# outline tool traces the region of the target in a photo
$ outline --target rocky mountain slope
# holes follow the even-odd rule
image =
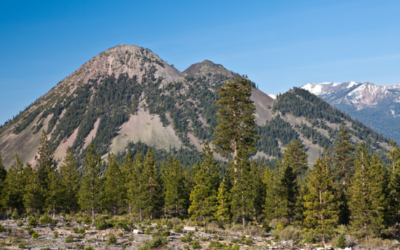
[[[400,85],[386,86],[380,86],[370,83],[348,82],[340,83],[330,82],[332,83],[325,82],[327,83],[310,83],[301,87],[322,98],[331,104],[349,114],[363,123],[386,136],[392,138],[400,144],[400,133],[399,129],[400,123]]]
[[[10,167],[13,163],[12,156],[18,152],[23,162],[29,162],[34,165],[42,129],[46,131],[54,149],[55,158],[60,161],[65,157],[67,147],[72,147],[77,158],[82,165],[88,143],[93,142],[98,152],[105,158],[109,152],[114,152],[121,156],[128,150],[135,153],[153,146],[163,158],[173,154],[189,166],[197,161],[203,144],[206,140],[212,140],[213,128],[216,124],[215,113],[216,90],[236,75],[222,66],[207,60],[193,65],[182,73],[164,61],[150,50],[131,45],[120,45],[105,51],[94,57],[40,98],[13,119],[0,127],[0,150],[6,166]],[[345,124],[355,143],[364,140],[372,150],[383,155],[387,146],[387,139],[337,110],[317,97],[299,89],[295,89],[278,96],[276,100],[255,88],[252,93],[252,98],[256,105],[256,119],[261,140],[256,142],[258,151],[253,157],[273,160],[281,155],[286,144],[295,139],[300,139],[307,148],[310,166],[322,152],[325,146],[332,148],[337,137],[340,123]],[[316,114],[310,107],[318,111]]]

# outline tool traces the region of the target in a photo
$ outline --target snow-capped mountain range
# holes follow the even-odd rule
[[[366,82],[363,83],[350,81],[350,82],[339,83],[335,82],[313,83],[309,83],[301,87],[333,104],[347,104],[356,106],[358,110],[370,106],[379,105],[380,102],[385,101],[400,102],[400,85],[386,86],[378,86],[372,83]]]
[[[349,113],[352,117],[357,119],[386,136],[394,139],[398,142],[400,142],[400,85],[386,86],[379,86],[369,82],[357,82],[351,81],[342,83],[334,82],[312,83],[305,84],[301,88],[309,91],[345,112]]]

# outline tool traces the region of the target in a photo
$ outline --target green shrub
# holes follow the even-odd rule
[[[82,223],[82,219],[76,219],[76,221],[79,225],[80,224]]]
[[[17,224],[18,227],[22,227],[23,226],[23,222],[21,221],[20,220]]]
[[[52,250],[48,247],[44,248],[39,249],[41,250]]]
[[[97,230],[104,230],[108,228],[108,224],[104,218],[96,218],[94,224]]]
[[[32,235],[33,240],[34,239],[38,239],[39,238],[39,234],[36,232],[35,231]]]
[[[79,229],[77,228],[73,228],[73,232],[77,234],[79,233]]]
[[[52,219],[46,215],[42,216],[41,216],[39,220],[40,223],[43,224],[47,224],[51,223]]]
[[[144,245],[140,246],[138,250],[149,250],[149,246],[147,245]]]
[[[58,221],[54,219],[51,219],[49,224],[51,225],[49,226],[55,227],[56,226]]]
[[[146,234],[150,234],[153,229],[152,227],[149,227],[145,229],[144,233]]]
[[[68,227],[72,226],[71,225],[70,222],[66,222],[65,226]]]
[[[296,241],[296,240],[300,239],[301,231],[301,229],[292,226],[288,226],[279,232],[280,239],[283,240],[287,241],[290,240]]]
[[[90,245],[83,250],[96,250]]]
[[[90,225],[92,222],[91,218],[88,216],[84,217],[84,218],[83,222],[88,225]]]
[[[108,240],[106,244],[108,245],[117,243],[117,239],[115,235],[111,233]]]
[[[204,237],[201,237],[200,240],[203,241],[208,241],[208,238]]]
[[[193,239],[192,238],[190,234],[187,235],[181,238],[181,242],[188,243],[192,242]]]
[[[170,236],[171,232],[170,234],[170,231],[164,231],[163,234],[163,236]]]
[[[127,247],[124,243],[122,246],[122,249],[126,249]]]
[[[18,248],[23,249],[25,248],[25,244],[26,243],[22,242],[18,244]]]
[[[267,231],[267,233],[271,231],[271,228],[268,223],[265,222],[262,227],[265,231],[266,233]]]
[[[0,232],[6,232],[6,228],[2,225],[0,223]]]
[[[65,239],[65,243],[70,243],[74,242],[74,237],[71,235],[67,236]]]
[[[54,237],[57,238],[58,238],[58,232],[56,231],[54,231]]]
[[[240,240],[243,244],[245,242],[246,238],[246,236],[245,235],[241,235],[241,239]]]
[[[160,237],[158,238],[157,238],[150,242],[149,247],[150,248],[157,248],[163,245],[166,245],[168,242],[166,238],[162,238]]]
[[[37,220],[33,217],[29,217],[28,220],[28,225],[32,227],[36,227],[38,224]]]
[[[18,220],[20,217],[18,213],[17,209],[15,209],[12,214],[11,216],[13,220]]]
[[[251,245],[253,244],[253,239],[250,237],[246,239],[245,244],[250,246]]]
[[[189,245],[184,245],[184,249],[187,250],[189,250],[190,249]]]
[[[28,228],[28,234],[31,235],[35,232],[32,228]]]
[[[201,249],[201,247],[199,241],[197,241],[197,240],[192,243],[192,248],[195,249]]]
[[[346,240],[343,234],[340,234],[336,243],[336,247],[340,248],[342,249],[347,247]]]
[[[76,243],[75,246],[76,246],[75,249],[82,249],[83,250],[84,249],[84,245],[82,245],[78,243]]]
[[[305,239],[305,243],[310,244],[314,244],[316,242],[314,237],[310,234],[309,234],[305,237],[304,241]]]
[[[271,240],[266,240],[266,243],[270,245],[272,244]]]
[[[175,226],[174,229],[175,232],[178,233],[183,233],[183,226]]]
[[[123,237],[124,233],[122,232],[121,231],[118,235],[119,237]]]
[[[128,237],[130,238],[127,240],[132,241],[135,239],[133,237]]]
[[[230,250],[239,250],[240,249],[238,245],[234,245]]]
[[[166,223],[167,229],[170,230],[173,228],[173,225],[171,221],[169,219]]]
[[[278,223],[276,229],[278,231],[280,231],[284,229],[284,226],[280,223]]]

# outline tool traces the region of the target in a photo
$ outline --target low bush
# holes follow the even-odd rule
[[[52,219],[46,215],[45,215],[43,217],[42,215],[39,219],[39,222],[42,224],[47,224],[51,223]]]
[[[83,250],[96,250],[90,245]]]
[[[18,248],[23,249],[25,248],[25,244],[26,243],[22,242],[18,244]]]
[[[195,240],[192,244],[192,248],[195,249],[201,249],[201,247],[200,242],[196,240],[196,242]]]
[[[286,241],[291,240],[295,241],[300,239],[301,231],[301,229],[296,227],[290,226],[288,226],[279,232],[279,238],[282,240]]]
[[[124,233],[122,232],[121,231],[118,235],[119,237],[123,237]]]
[[[18,220],[20,217],[18,213],[17,209],[15,209],[12,214],[11,216],[13,220]]]
[[[66,222],[65,226],[68,227],[72,226],[71,225],[70,222]]]
[[[54,231],[54,237],[57,238],[58,238],[58,232],[56,231]]]
[[[250,237],[246,239],[245,242],[246,245],[251,246],[253,243],[253,239]]]
[[[346,240],[343,234],[341,234],[340,236],[339,234],[338,240],[336,242],[336,247],[341,248],[342,248],[342,249],[347,247]]]
[[[29,217],[28,220],[28,225],[32,227],[36,227],[38,224],[37,220],[33,217]]]
[[[38,239],[39,238],[39,234],[36,232],[35,231],[32,235],[33,240],[34,239]]]
[[[171,232],[170,234],[170,231],[164,231],[163,234],[163,236],[170,236]]]
[[[183,233],[183,226],[175,226],[174,228],[174,232],[179,233]]]
[[[74,237],[71,235],[67,236],[65,239],[65,243],[70,243],[74,242]]]
[[[6,228],[2,225],[0,223],[0,232],[6,232]]]
[[[106,244],[109,245],[117,243],[117,239],[115,235],[111,233],[109,236],[109,238]]]
[[[90,225],[92,222],[91,218],[88,216],[84,217],[84,218],[83,222],[88,225]]]
[[[188,243],[192,242],[193,239],[192,238],[190,235],[190,234],[187,235],[181,238],[181,242]]]
[[[21,221],[20,220],[17,224],[18,227],[22,227],[23,226],[23,222]]]

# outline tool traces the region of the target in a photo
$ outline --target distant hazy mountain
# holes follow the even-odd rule
[[[309,83],[301,87],[302,88],[322,98],[331,104],[345,112],[349,113],[352,117],[357,119],[385,136],[393,139],[400,143],[400,85],[386,86],[378,86],[372,83],[366,82],[365,83],[353,82],[335,83],[337,82],[326,82],[322,83]]]
[[[213,140],[213,129],[217,125],[215,104],[218,97],[216,90],[234,77],[234,73],[217,64],[207,60],[192,65],[182,73],[150,50],[131,45],[120,45],[105,51],[94,57],[36,101],[12,120],[0,127],[0,151],[7,169],[13,164],[13,154],[18,153],[24,163],[28,162],[35,165],[42,129],[47,131],[56,160],[61,161],[66,154],[66,149],[70,146],[82,167],[87,147],[91,141],[104,159],[111,152],[117,153],[121,158],[128,150],[135,154],[149,147],[155,148],[158,155],[162,155],[162,160],[169,156],[177,157],[184,165],[192,166],[199,159],[204,142]],[[257,107],[255,116],[258,126],[257,130],[261,138],[256,144],[258,152],[252,157],[273,160],[280,156],[288,143],[295,139],[300,139],[307,149],[310,167],[323,151],[323,147],[332,148],[338,137],[339,124],[345,124],[355,143],[365,141],[370,149],[383,155],[388,146],[388,141],[379,134],[334,108],[321,99],[301,89],[295,89],[281,95],[275,100],[254,87],[251,97]]]

